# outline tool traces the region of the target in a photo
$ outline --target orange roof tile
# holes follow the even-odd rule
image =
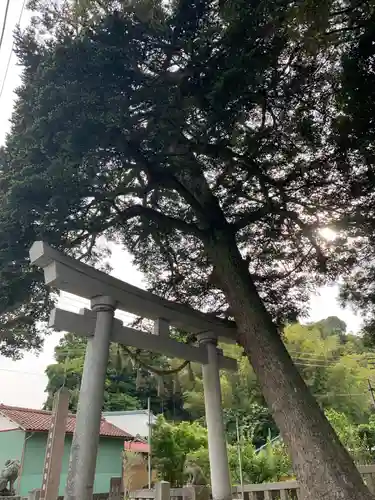
[[[147,453],[147,455],[150,451],[150,446],[146,443],[141,442],[137,441],[125,441],[124,444],[124,449],[128,451],[140,453]]]
[[[0,404],[0,414],[11,420],[24,430],[30,432],[48,432],[51,426],[52,420],[52,412],[49,411],[15,407]],[[102,416],[100,430],[100,436],[106,437],[131,438],[131,435],[112,424],[106,421]],[[67,421],[66,432],[69,433],[74,434],[76,417],[73,414],[69,414]]]

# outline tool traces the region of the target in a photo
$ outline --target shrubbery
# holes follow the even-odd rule
[[[201,468],[208,481],[210,477],[207,438],[207,432],[205,428],[197,423],[182,422],[176,425],[168,423],[163,417],[159,417],[153,430],[152,445],[153,465],[157,469],[159,478],[168,481],[174,486],[181,486],[184,482],[184,464],[186,459],[195,463]],[[255,483],[279,480],[282,477],[289,474],[291,469],[291,463],[285,448],[282,444],[273,445],[269,442],[263,449],[257,452],[251,442],[245,441],[241,444],[243,476],[246,483]],[[237,447],[233,445],[228,445],[228,456],[233,484],[239,483],[239,468]]]
[[[153,431],[152,445],[153,465],[157,469],[159,478],[168,481],[174,486],[182,486],[185,480],[184,475],[184,464],[187,459],[199,466],[209,482],[210,476],[209,459],[206,428],[196,422],[192,423],[186,422],[175,424],[168,423],[163,417],[159,417]],[[251,441],[243,439],[241,446],[243,477],[245,483],[257,483],[278,481],[284,478],[293,476],[291,460],[283,443],[268,442],[261,450],[257,451]],[[359,465],[374,462],[375,426],[375,416],[371,417],[368,424],[354,425],[346,415],[335,410],[326,410],[326,416],[335,430],[339,438]],[[228,444],[228,457],[233,485],[240,483],[238,452],[237,445]]]

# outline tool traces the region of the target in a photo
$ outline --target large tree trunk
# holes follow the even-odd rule
[[[369,500],[374,498],[365,485],[350,456],[341,443],[298,372],[257,292],[249,274],[247,266],[243,260],[233,240],[229,241],[221,235],[206,248],[215,268],[215,274],[220,282],[233,313],[238,327],[240,343],[243,347],[256,374],[265,398],[275,421],[291,454],[295,472],[301,484],[301,499],[306,500],[339,500]]]

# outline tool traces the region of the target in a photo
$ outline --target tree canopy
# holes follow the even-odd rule
[[[0,213],[0,251],[2,328],[9,338],[2,343],[3,352],[17,355],[16,345],[37,347],[40,342],[35,322],[46,317],[50,298],[41,282],[41,273],[28,267],[27,250],[34,239],[41,238],[61,249],[99,265],[102,261],[97,242],[100,235],[120,243],[129,250],[155,293],[236,320],[239,342],[250,360],[265,398],[288,446],[306,498],[324,498],[328,491],[332,498],[365,498],[369,496],[349,456],[335,436],[286,351],[279,335],[281,325],[305,310],[309,292],[319,284],[350,272],[371,242],[366,235],[371,217],[371,202],[363,220],[360,215],[365,206],[363,190],[371,184],[371,157],[353,141],[345,152],[344,146],[353,133],[347,123],[358,129],[350,99],[345,97],[345,62],[354,57],[371,23],[372,11],[367,2],[318,1],[305,3],[285,1],[208,2],[181,0],[165,5],[160,2],[104,3],[64,3],[58,8],[36,5],[43,12],[27,31],[16,36],[17,53],[24,68],[10,133],[1,154]],[[328,243],[320,231],[327,227],[335,228],[338,238]],[[315,469],[319,484],[305,468],[306,461]]]
[[[289,2],[259,2],[227,3],[224,9],[211,2],[180,2],[170,11],[163,11],[157,3],[148,5],[150,19],[145,22],[138,9],[117,6],[116,2],[107,2],[104,12],[93,2],[90,20],[66,4],[58,11],[45,9],[41,22],[17,37],[17,52],[24,71],[6,147],[2,152],[2,265],[4,328],[12,329],[12,319],[24,320],[24,331],[45,315],[45,292],[37,272],[28,268],[27,251],[33,239],[42,237],[59,248],[97,260],[98,250],[94,243],[102,234],[127,246],[155,292],[232,316],[213,269],[213,259],[205,253],[205,227],[220,227],[225,219],[267,309],[277,321],[294,318],[303,310],[309,292],[328,277],[333,279],[352,258],[352,249],[344,243],[344,236],[328,246],[318,229],[336,224],[349,214],[351,195],[348,177],[356,178],[354,169],[349,172],[332,156],[327,121],[339,112],[333,104],[334,49],[327,51],[325,46],[308,49],[298,24],[301,13]],[[202,182],[201,190],[211,194],[204,205],[180,177],[189,172]],[[26,305],[32,306],[32,315],[13,314]],[[223,221],[216,220],[214,205],[221,210]],[[44,28],[54,36],[38,37]]]

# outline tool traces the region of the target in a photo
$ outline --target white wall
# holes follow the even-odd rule
[[[134,436],[138,435],[144,438],[148,438],[148,416],[147,412],[131,412],[127,413],[113,412],[112,414],[109,412],[104,413],[104,418],[112,424]],[[154,423],[156,421],[156,417],[151,413],[151,423]]]
[[[18,425],[7,418],[0,414],[0,431],[4,431],[18,429],[19,427]]]

